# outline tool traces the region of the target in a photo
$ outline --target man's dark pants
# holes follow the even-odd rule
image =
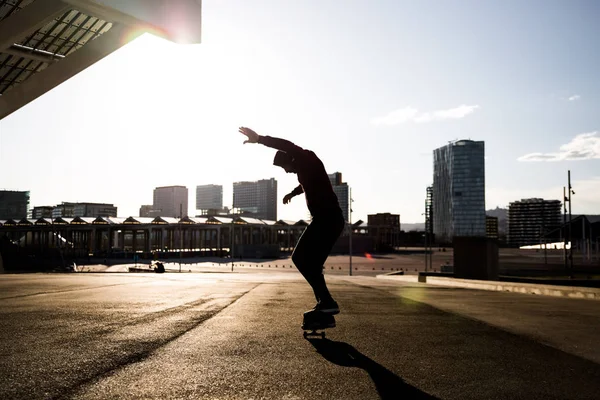
[[[341,210],[335,210],[331,212],[314,215],[310,225],[306,228],[298,242],[292,255],[292,260],[297,268],[312,287],[317,301],[324,300],[330,300],[331,296],[325,283],[323,272],[323,266],[330,252],[344,228],[345,222]]]

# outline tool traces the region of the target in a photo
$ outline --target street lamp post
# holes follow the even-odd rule
[[[179,272],[181,272],[182,254],[183,243],[182,228],[182,221],[181,223],[182,215],[182,203],[180,203],[180,211],[179,230],[180,237],[179,262]]]
[[[566,227],[566,223],[567,209],[566,204],[568,200],[566,196],[566,189],[563,185],[563,224],[562,228],[563,242],[563,246],[564,266],[565,270],[568,270],[568,262],[567,247],[568,237]]]
[[[570,266],[571,274],[573,273],[573,250],[572,227],[572,202],[571,195],[576,193],[572,190],[571,181],[571,177],[570,170],[568,170],[568,192],[569,214],[569,240],[570,244],[569,255],[569,262]]]
[[[353,232],[351,220],[352,208],[352,204],[353,200],[350,196],[349,218],[348,216],[349,236],[349,275],[352,276],[352,230]]]
[[[230,232],[230,238],[231,236],[230,243],[230,248],[231,268],[231,272],[235,271],[234,270],[234,255],[235,235],[235,225],[232,217]],[[235,215],[234,206],[232,205],[231,209],[231,213]]]
[[[571,196],[575,194],[575,193],[571,185],[571,177],[570,170],[568,170],[568,184],[567,188],[563,187],[563,228],[567,227],[566,226],[566,222],[567,212],[566,204],[568,201],[568,228],[564,241],[563,245],[564,249],[564,257],[565,269],[570,269],[570,273],[572,277],[573,271],[573,250],[572,227],[572,200]],[[568,256],[567,255],[567,244],[569,245]],[[569,193],[564,193],[566,189]]]

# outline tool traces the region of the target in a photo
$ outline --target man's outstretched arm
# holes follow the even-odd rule
[[[259,135],[251,129],[246,127],[240,127],[239,132],[247,136],[249,138],[243,143],[259,143],[272,148],[283,151],[293,157],[298,154],[304,149],[287,140],[268,136],[263,136]]]
[[[302,185],[298,185],[293,191],[288,194],[284,196],[283,201],[284,205],[285,204],[289,203],[291,199],[297,195],[304,193],[304,191]]]

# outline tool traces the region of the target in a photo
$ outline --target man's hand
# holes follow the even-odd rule
[[[256,132],[249,128],[245,127],[239,127],[239,132],[247,136],[249,140],[244,141],[244,144],[249,143],[258,143],[259,136]]]
[[[285,195],[283,199],[283,203],[285,204],[289,203],[294,196],[295,195],[289,194]]]

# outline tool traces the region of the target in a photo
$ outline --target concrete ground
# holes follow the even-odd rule
[[[600,308],[597,301],[547,297],[428,286],[416,283],[388,281],[366,276],[327,275],[330,287],[342,309],[335,328],[327,331],[327,339],[304,340],[300,328],[302,312],[314,304],[309,288],[295,270],[260,271],[257,267],[228,272],[181,274],[32,274],[0,276],[0,399],[174,399],[393,399],[434,398],[445,399],[597,399],[600,388],[600,352],[596,333],[600,331]]]

